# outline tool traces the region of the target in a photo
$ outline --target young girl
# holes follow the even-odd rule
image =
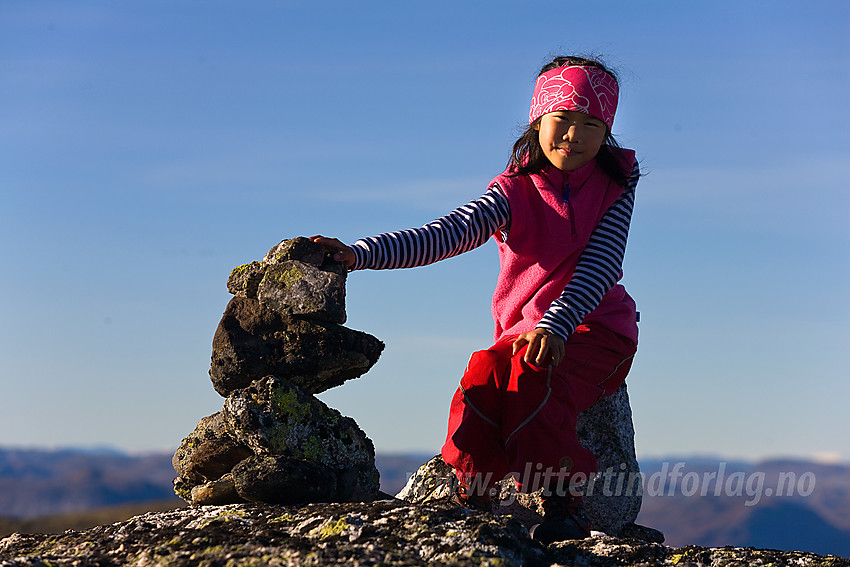
[[[469,507],[487,507],[489,491],[498,480],[527,471],[544,474],[544,523],[532,529],[532,537],[546,542],[587,536],[590,528],[580,517],[580,498],[573,496],[569,480],[580,472],[585,479],[597,469],[594,455],[577,442],[576,415],[617,390],[625,378],[637,347],[636,305],[619,282],[638,175],[634,151],[620,149],[610,132],[620,92],[615,76],[598,61],[577,57],[558,57],[542,68],[534,88],[527,129],[515,144],[507,167],[480,198],[422,227],[359,240],[350,247],[333,238],[313,236],[352,270],[405,268],[424,265],[466,252],[495,237],[501,268],[492,302],[495,331],[495,346],[473,354],[451,404],[447,437],[441,456],[455,468],[460,484],[455,498]],[[535,490],[527,481],[521,490]]]

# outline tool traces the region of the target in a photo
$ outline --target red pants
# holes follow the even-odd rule
[[[447,438],[442,450],[443,459],[454,468],[463,482],[488,489],[495,483],[514,474],[520,489],[532,491],[542,486],[547,472],[556,474],[549,481],[568,482],[570,476],[580,472],[588,475],[596,471],[596,458],[579,443],[576,432],[577,414],[590,407],[603,396],[613,394],[623,382],[629,370],[637,346],[632,341],[597,325],[581,325],[570,337],[566,344],[564,361],[556,367],[542,368],[527,363],[522,359],[525,349],[511,356],[513,337],[503,339],[487,350],[474,352],[451,403]]]

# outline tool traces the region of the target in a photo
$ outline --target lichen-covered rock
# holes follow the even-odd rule
[[[227,289],[233,295],[252,298],[256,299],[260,282],[263,278],[267,267],[286,261],[298,261],[317,268],[324,266],[328,270],[340,273],[345,273],[344,267],[338,263],[334,263],[328,259],[322,247],[303,237],[298,237],[293,239],[285,240],[274,246],[265,256],[262,261],[254,261],[238,266],[232,270],[227,283]]]
[[[264,264],[272,265],[292,260],[297,260],[317,267],[329,265],[328,256],[322,246],[313,242],[309,239],[304,237],[297,237],[292,239],[284,240],[279,243],[270,249],[263,259]],[[341,263],[336,263],[341,269]]]
[[[368,371],[378,359],[384,347],[383,343],[371,335],[335,324],[285,317],[263,305],[256,299],[237,296],[230,301],[214,335],[210,377],[217,392],[224,396],[266,375],[275,375],[289,379],[310,393],[318,393],[358,377]]]
[[[179,476],[175,481],[175,491],[181,497],[194,504],[219,504],[249,501],[288,504],[301,504],[313,501],[364,501],[376,499],[379,489],[379,475],[375,465],[375,452],[372,442],[351,418],[346,417],[287,380],[269,376],[230,394],[220,412],[201,420],[195,431],[183,440],[172,461]]]
[[[400,501],[384,500],[369,503],[315,504],[302,507],[249,504],[222,506],[196,506],[165,512],[144,514],[126,521],[81,532],[69,530],[63,534],[35,535],[15,534],[0,541],[0,566],[93,565],[104,567],[131,565],[191,566],[198,565],[251,565],[296,567],[342,565],[415,566],[433,564],[457,566],[552,567],[559,565],[581,565],[589,567],[680,565],[715,567],[746,567],[752,565],[815,567],[850,567],[848,558],[772,550],[698,547],[672,548],[657,544],[599,536],[545,547],[530,540],[526,530],[513,519],[436,505],[414,505]]]
[[[445,462],[439,454],[424,464],[409,478],[407,483],[395,497],[414,504],[425,504],[443,501],[450,497],[456,485],[457,480],[452,467]]]
[[[334,261],[325,252],[323,247],[303,237],[284,240],[269,251],[261,262],[254,261],[234,268],[229,276],[227,284],[228,291],[236,296],[257,299],[265,306],[283,316],[299,316],[327,322],[344,323],[346,319],[345,306],[345,285],[347,270],[342,263]]]
[[[346,322],[345,302],[345,273],[326,271],[296,260],[289,260],[266,267],[262,280],[258,284],[257,298],[264,306],[284,316],[301,316],[322,321],[340,324]]]
[[[416,504],[425,504],[444,501],[450,497],[457,484],[457,480],[452,467],[445,462],[439,454],[421,466],[411,477],[403,489],[395,497]],[[491,505],[490,512],[498,516],[506,516],[518,520],[527,528],[542,521],[542,509],[540,495],[542,489],[532,493],[518,493],[514,480],[505,480],[496,484],[495,492],[491,493]]]
[[[584,498],[585,509],[595,529],[614,536],[626,536],[660,543],[665,538],[661,532],[635,523],[641,505],[642,485],[634,447],[634,430],[625,383],[615,394],[602,400],[579,416],[578,436],[581,442],[596,455],[601,473],[586,486]],[[455,481],[454,470],[437,455],[421,467],[409,480],[397,497],[415,503],[433,502],[449,496]],[[518,493],[514,480],[508,479],[498,483],[492,499],[494,514],[514,517],[528,527],[542,520],[542,489],[529,493]],[[610,468],[611,474],[605,475]]]
[[[172,458],[172,463],[179,477],[175,481],[175,491],[184,500],[199,502],[189,494],[195,486],[217,480],[227,473],[239,462],[254,454],[249,447],[238,441],[228,426],[221,412],[201,419],[193,432],[183,440]],[[217,497],[215,503],[221,503],[221,499]]]
[[[191,503],[199,505],[221,505],[239,503],[247,501],[239,495],[236,488],[233,474],[228,473],[215,480],[190,487],[189,497],[184,497],[185,500]],[[184,481],[184,486],[188,486],[189,483]]]
[[[592,451],[597,460],[599,475],[589,487],[584,497],[584,505],[592,521],[600,530],[616,536],[624,529],[631,529],[640,511],[642,500],[642,481],[634,443],[635,433],[627,388],[625,382],[615,393],[598,401],[594,406],[579,414],[577,421],[577,434],[582,445]]]
[[[359,465],[371,465],[377,478],[377,471],[374,467],[374,447],[372,442],[351,418],[342,415],[316,398],[285,379],[270,376],[253,383],[247,388],[232,393],[225,402],[222,412],[230,428],[241,442],[248,446],[256,455],[276,455],[317,462],[335,471],[343,471]]]
[[[260,262],[254,261],[249,263],[238,266],[232,270],[227,282],[227,288],[230,293],[237,296],[253,298],[256,299],[260,282],[265,274],[265,266]]]

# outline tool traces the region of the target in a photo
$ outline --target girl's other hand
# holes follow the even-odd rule
[[[355,256],[352,249],[337,239],[325,237],[320,235],[310,237],[310,240],[321,245],[327,250],[333,252],[333,260],[344,262],[349,268],[355,263]]]
[[[547,360],[554,366],[559,365],[563,360],[565,353],[565,341],[559,336],[545,329],[535,329],[532,331],[520,334],[514,341],[512,354],[514,355],[527,345],[527,349],[523,359],[528,363],[541,367],[547,365]]]

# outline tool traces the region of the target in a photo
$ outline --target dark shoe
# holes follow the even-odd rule
[[[543,523],[534,525],[529,529],[529,534],[532,539],[546,545],[556,542],[583,539],[589,536],[590,532],[580,525],[578,521],[574,518],[568,518],[560,521],[552,521],[548,522],[544,519]]]
[[[529,532],[532,539],[546,545],[555,542],[582,539],[590,536],[590,523],[587,519],[580,499],[555,495],[543,498],[544,518],[542,523],[532,526]]]

